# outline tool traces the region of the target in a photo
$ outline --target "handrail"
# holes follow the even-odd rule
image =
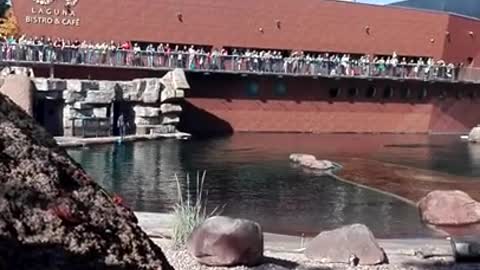
[[[317,76],[348,77],[371,77],[413,79],[432,81],[480,81],[480,70],[465,68],[459,68],[452,65],[441,64],[409,63],[402,62],[394,64],[383,61],[371,62],[367,58],[355,59],[330,58],[326,59],[320,56],[316,58],[292,56],[284,57],[278,55],[260,56],[230,55],[223,55],[216,51],[209,53],[186,52],[182,51],[164,52],[137,50],[125,50],[116,48],[72,47],[67,46],[59,47],[44,45],[33,45],[0,43],[0,61],[8,63],[14,62],[63,64],[80,65],[90,65],[112,67],[139,67],[155,69],[161,68],[165,69],[182,68],[186,70],[213,72],[246,73]]]

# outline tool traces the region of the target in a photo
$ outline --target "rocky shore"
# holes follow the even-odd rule
[[[450,243],[444,239],[378,239],[379,243],[389,259],[389,264],[373,266],[358,266],[354,267],[344,264],[320,263],[314,260],[309,259],[303,254],[302,241],[309,242],[311,238],[303,239],[299,237],[264,233],[265,248],[263,261],[259,265],[251,267],[242,266],[230,267],[212,267],[201,265],[187,250],[176,250],[172,248],[171,231],[171,224],[173,216],[167,214],[141,213],[136,212],[136,215],[142,228],[164,252],[168,260],[176,270],[182,270],[297,270],[342,270],[346,269],[371,270],[445,270],[450,269],[467,270],[480,269],[480,264],[455,264]]]

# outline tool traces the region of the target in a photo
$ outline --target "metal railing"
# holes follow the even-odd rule
[[[72,136],[75,137],[81,137],[85,138],[96,137],[106,137],[112,135],[112,130],[111,125],[110,118],[98,118],[90,117],[88,118],[71,118]]]
[[[437,65],[418,63],[401,63],[395,64],[379,61],[372,63],[365,59],[345,60],[338,58],[322,58],[267,56],[223,55],[214,51],[210,53],[192,53],[180,51],[167,53],[151,51],[112,49],[99,49],[91,47],[62,47],[12,44],[0,43],[0,61],[6,63],[34,63],[57,64],[84,65],[157,69],[166,69],[181,68],[190,71],[269,74],[338,77],[376,77],[398,79],[412,79],[434,81],[480,81],[480,70],[469,68],[459,68],[445,64]]]

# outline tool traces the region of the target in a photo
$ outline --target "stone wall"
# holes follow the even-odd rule
[[[66,79],[33,78],[37,91],[37,97],[48,99],[59,99],[64,101],[63,114],[63,124],[64,136],[71,136],[74,130],[85,128],[86,124],[82,119],[96,120],[110,123],[112,127],[116,125],[116,120],[120,114],[124,114],[127,122],[131,123],[135,126],[128,129],[138,134],[163,133],[177,133],[177,126],[180,121],[180,115],[182,109],[178,102],[184,98],[184,91],[190,88],[182,69],[175,69],[161,78],[151,78],[137,79],[130,81],[101,81]],[[114,107],[121,103],[121,110]]]

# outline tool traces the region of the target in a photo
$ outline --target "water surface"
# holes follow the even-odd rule
[[[68,150],[70,155],[76,160],[106,189],[120,194],[132,208],[139,211],[168,212],[177,200],[175,173],[179,177],[184,189],[186,189],[185,173],[195,174],[199,170],[207,170],[205,188],[208,192],[208,202],[211,209],[217,206],[224,206],[224,214],[252,219],[261,223],[266,231],[293,234],[313,234],[325,229],[331,229],[345,224],[363,223],[369,226],[377,237],[391,238],[400,237],[428,237],[434,234],[422,225],[416,208],[396,199],[337,181],[328,177],[318,177],[293,167],[288,160],[288,155],[293,152],[303,152],[315,154],[318,158],[333,159],[337,157],[357,157],[373,159],[459,175],[472,177],[473,182],[480,173],[480,146],[470,145],[460,141],[458,136],[384,135],[317,135],[295,134],[237,134],[231,137],[216,139],[184,141],[157,141],[139,142],[120,145],[108,145]],[[194,192],[196,186],[192,182],[189,189]]]

